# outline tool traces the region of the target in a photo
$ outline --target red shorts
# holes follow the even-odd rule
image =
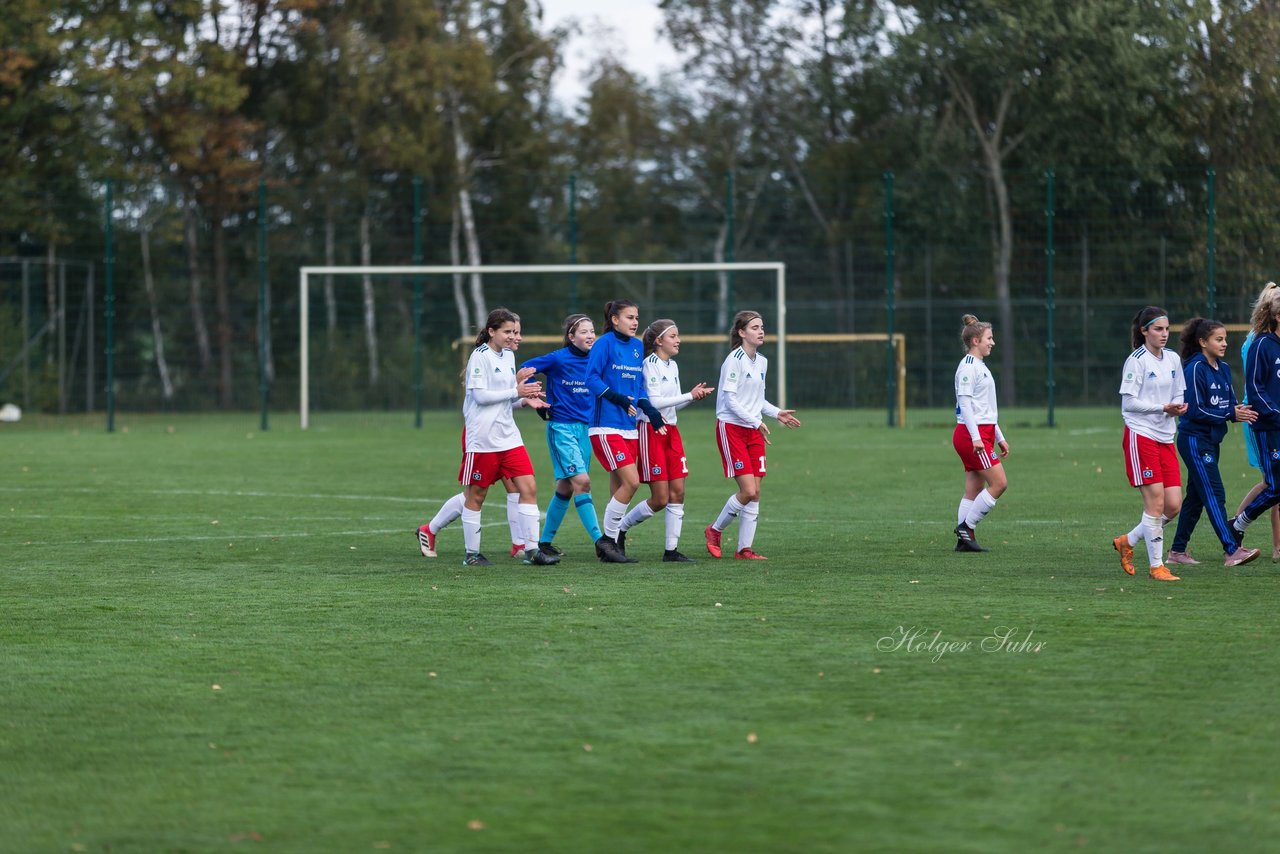
[[[504,477],[517,477],[534,474],[534,470],[525,446],[521,446],[497,452],[464,452],[459,475],[459,482],[464,485],[487,487]]]
[[[688,476],[687,460],[681,436],[675,423],[666,425],[666,436],[656,432],[650,423],[645,422],[640,424],[639,453],[639,465],[640,481],[645,482],[664,481],[682,479]]]
[[[607,471],[614,471],[628,465],[636,465],[638,460],[638,440],[625,438],[619,433],[590,435],[590,441],[595,457]]]
[[[995,424],[978,425],[980,438],[984,449],[982,453],[975,453],[972,440],[965,424],[957,424],[953,436],[953,446],[963,462],[965,471],[982,471],[1002,463],[995,449]]]
[[[723,463],[726,477],[732,478],[743,475],[752,474],[762,478],[766,475],[766,445],[761,430],[717,420],[716,429],[716,437]]]
[[[1162,443],[1133,432],[1126,426],[1124,430],[1123,441],[1126,471],[1130,484],[1136,487],[1148,484],[1162,484],[1166,487],[1182,486],[1180,470],[1174,443]]]

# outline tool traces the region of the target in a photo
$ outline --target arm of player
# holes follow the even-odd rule
[[[1001,449],[1001,453],[1003,456],[1007,456],[1009,452],[1009,445],[998,424],[994,425],[994,433],[997,446]]]
[[[800,420],[794,417],[795,410],[782,410],[767,400],[762,401],[762,412],[766,415],[774,418],[787,427],[792,428],[801,426]]]

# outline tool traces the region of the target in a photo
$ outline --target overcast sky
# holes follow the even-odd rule
[[[660,70],[677,66],[677,58],[667,41],[658,39],[657,31],[661,21],[657,0],[542,0],[544,11],[544,28],[550,29],[572,17],[578,19],[583,33],[569,40],[564,53],[565,65],[556,82],[555,92],[559,100],[567,104],[575,102],[586,92],[581,78],[596,57],[610,52],[626,67],[655,82]]]

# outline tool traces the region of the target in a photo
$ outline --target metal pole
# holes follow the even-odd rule
[[[86,400],[85,409],[86,413],[93,411],[95,406],[94,397],[96,367],[95,352],[95,316],[94,311],[95,301],[95,267],[91,262],[88,266],[88,273],[86,286],[87,318],[86,377]]]
[[[571,173],[569,177],[568,193],[569,213],[569,263],[575,266],[578,262],[578,231],[576,185],[576,173]],[[577,283],[577,272],[572,272],[569,276],[569,313],[576,313],[578,300]]]
[[[777,278],[776,295],[776,306],[778,337],[778,405],[780,409],[786,409],[788,401],[788,388],[787,377],[788,371],[787,348],[786,297],[786,287],[785,266],[778,266],[776,273]]]
[[[309,316],[308,273],[304,267],[299,273],[299,290],[300,318],[299,322],[300,368],[299,387],[300,429],[305,431],[309,425]]]
[[[1054,326],[1055,293],[1054,286],[1054,258],[1055,254],[1054,237],[1054,188],[1055,172],[1051,169],[1045,172],[1046,188],[1046,307],[1047,329],[1046,356],[1047,420],[1050,427],[1055,426],[1054,413],[1054,392],[1055,388],[1054,371],[1054,355],[1055,351]],[[1003,332],[1007,335],[1012,331],[1007,330]]]
[[[1212,168],[1206,171],[1207,177],[1208,200],[1207,207],[1207,316],[1213,319],[1216,315],[1216,278],[1215,274],[1216,248],[1215,228],[1216,224],[1215,172]]]
[[[894,264],[893,223],[894,218],[893,203],[893,171],[885,171],[884,176],[884,227],[886,280],[885,285],[886,311],[886,394],[887,424],[892,428],[895,424],[895,403],[897,396],[897,381],[894,351]]]
[[[267,192],[265,179],[260,179],[258,189],[258,257],[259,279],[259,384],[261,408],[260,429],[266,432],[269,428],[268,416],[269,396],[269,378],[267,370],[269,323],[268,284],[267,204]]]
[[[30,344],[30,261],[23,258],[21,265],[21,323],[22,383],[22,407],[24,411],[30,410],[30,361],[28,349]]]
[[[105,275],[104,312],[105,338],[105,387],[107,414],[107,432],[114,432],[115,410],[114,371],[114,347],[115,307],[114,274],[115,259],[114,254],[113,213],[113,181],[109,179],[106,183],[105,206],[105,255],[104,259]]]
[[[415,428],[423,427],[423,357],[422,334],[423,294],[423,280],[421,276],[415,276],[413,280],[414,287],[413,304],[414,370],[413,378],[415,397]],[[423,228],[424,220],[422,204],[423,179],[416,176],[413,180],[413,265],[423,264]]]

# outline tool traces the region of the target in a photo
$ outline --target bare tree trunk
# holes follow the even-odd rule
[[[197,235],[196,208],[194,201],[189,201],[184,207],[184,241],[186,246],[188,271],[190,287],[190,304],[201,374],[207,373],[212,359],[208,329],[203,310],[202,299],[202,283],[200,271]]]
[[[58,311],[57,286],[57,251],[55,241],[50,237],[46,250],[45,268],[48,340],[52,342],[57,340],[57,333],[60,323]],[[46,364],[52,365],[55,361],[55,347],[46,347]]]
[[[461,274],[453,274],[452,279],[454,300],[458,315],[460,326],[460,338],[467,339],[473,332],[469,306],[463,287],[463,278]],[[452,221],[449,247],[450,251],[451,264],[455,266],[461,266],[459,241],[460,235],[460,218],[456,204],[452,212]]]
[[[156,362],[158,372],[162,388],[163,399],[167,402],[173,400],[174,390],[165,355],[164,344],[152,265],[150,246],[150,228],[145,225],[140,229],[140,243],[144,288],[148,299]]]
[[[451,90],[448,95],[452,120],[455,161],[455,174],[458,186],[458,206],[463,234],[467,248],[468,264],[476,267],[482,263],[479,243],[469,189],[470,170],[468,164],[470,153],[462,132],[456,92]],[[471,278],[471,296],[474,313],[479,323],[489,315],[480,273],[472,273]]]
[[[376,384],[379,380],[378,343],[376,317],[376,305],[371,276],[365,275],[362,279],[363,308],[365,332],[368,356],[368,375],[370,384]],[[367,206],[360,219],[361,264],[365,266],[372,266],[372,261],[369,212]]]
[[[216,212],[212,222],[214,265],[214,280],[216,316],[216,329],[219,369],[218,391],[220,405],[228,410],[233,404],[232,324],[225,244],[225,235],[221,214]]]
[[[998,326],[1007,344],[1001,348],[1001,399],[1011,406],[1016,405],[1015,376],[1016,355],[1014,346],[1015,336],[1010,280],[1012,248],[1012,218],[1007,183],[1003,174],[1001,158],[997,155],[987,157],[991,183],[996,202],[997,232],[993,247],[993,262],[998,315]]]
[[[337,309],[334,288],[334,278],[332,274],[328,274],[324,277],[323,290],[326,312],[327,349],[332,352],[335,347]],[[324,227],[324,261],[326,266],[336,266],[335,211],[331,195],[326,200]]]
[[[1082,223],[1081,244],[1081,343],[1083,376],[1082,389],[1082,403],[1087,404],[1091,403],[1089,396],[1090,383],[1089,366],[1090,349],[1089,330],[1090,326],[1089,307],[1089,285],[1090,263],[1089,232],[1086,218]]]

